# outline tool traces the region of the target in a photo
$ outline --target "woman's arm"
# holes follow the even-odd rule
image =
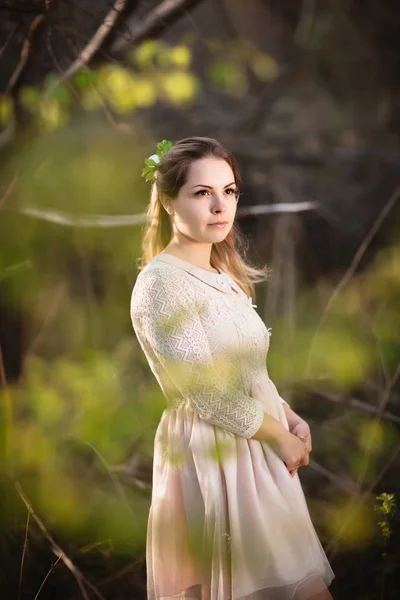
[[[264,413],[263,420],[260,427],[256,433],[251,437],[254,439],[270,442],[273,446],[276,441],[284,436],[287,431],[280,421],[275,418],[267,413]]]
[[[237,370],[232,360],[215,360],[212,354],[209,341],[201,320],[196,302],[194,290],[187,274],[179,269],[171,269],[162,267],[139,274],[140,281],[131,303],[131,316],[134,330],[151,366],[153,361],[160,361],[168,377],[183,397],[187,397],[191,408],[205,420],[237,435],[250,439],[256,434],[260,436],[254,439],[271,439],[281,430],[286,430],[279,421],[265,414],[260,400],[246,395],[241,389]]]

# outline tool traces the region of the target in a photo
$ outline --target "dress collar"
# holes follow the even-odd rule
[[[237,294],[241,292],[237,284],[225,273],[218,268],[219,273],[214,273],[168,253],[162,252],[151,259],[152,264],[159,261],[171,264],[182,269],[211,286],[223,292],[230,294]]]

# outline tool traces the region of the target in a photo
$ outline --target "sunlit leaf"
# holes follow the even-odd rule
[[[166,58],[165,63],[179,68],[186,68],[189,66],[191,59],[191,53],[188,47],[183,45],[179,45],[170,49],[166,54]]]
[[[258,78],[262,81],[270,83],[276,80],[279,76],[279,68],[278,64],[275,59],[271,56],[267,54],[258,51],[253,54],[250,60],[250,64],[253,71]]]
[[[44,382],[42,384],[42,388],[37,391],[33,408],[36,414],[38,421],[45,427],[51,426],[53,427],[59,424],[67,411],[66,404],[58,390],[43,386]]]
[[[8,126],[12,121],[14,117],[14,104],[12,98],[4,95],[0,97],[0,125],[4,126]]]
[[[332,537],[339,540],[343,546],[351,548],[364,547],[369,543],[375,532],[373,512],[368,507],[361,503],[357,503],[351,499],[341,500],[331,506],[326,516],[326,525]]]
[[[79,90],[83,90],[89,87],[95,80],[95,74],[87,68],[83,70],[79,70],[73,74],[71,81],[73,87]]]
[[[340,385],[350,385],[363,380],[371,367],[372,362],[372,358],[370,349],[360,342],[355,335],[352,335],[350,330],[342,328],[326,328],[319,333],[314,345],[312,359],[312,371],[315,376],[319,376],[324,375]]]
[[[360,447],[363,451],[368,452],[372,454],[376,454],[380,452],[383,446],[384,442],[384,426],[380,423],[375,422],[377,421],[371,421],[369,422],[365,422],[360,425],[359,432],[359,443]]]
[[[72,101],[73,97],[72,91],[71,91],[70,87],[65,84],[61,85],[59,85],[55,86],[54,90],[52,91],[51,96],[52,97],[59,101],[62,105],[67,105]]]
[[[211,79],[214,84],[230,94],[239,96],[245,94],[248,88],[248,83],[246,75],[242,65],[237,64],[233,61],[223,60],[215,60],[210,66],[208,71]]]
[[[196,77],[190,73],[186,72],[173,71],[173,72],[160,75],[159,80],[159,84],[162,91],[170,102],[177,105],[185,104],[194,100],[199,89],[199,83]]]
[[[365,483],[372,483],[376,476],[376,462],[373,455],[359,451],[354,453],[349,455],[348,460],[350,471],[351,476],[358,482],[359,478]]]
[[[80,101],[85,110],[91,111],[96,110],[104,104],[104,100],[102,99],[101,94],[99,90],[93,87],[89,87],[83,90],[81,94]]]
[[[30,112],[35,112],[38,108],[41,96],[39,91],[37,87],[31,86],[25,86],[20,89],[19,95],[19,100],[21,104],[24,108]]]
[[[47,468],[52,459],[53,455],[54,445],[51,439],[43,430],[40,423],[33,423],[32,421],[22,422],[19,425],[18,429],[13,430],[12,435],[12,454],[14,463],[18,468],[23,470],[28,469],[34,469],[40,471]]]
[[[51,469],[49,470],[43,470],[38,481],[38,508],[39,512],[46,516],[46,520],[59,528],[70,532],[79,528],[83,527],[87,519],[90,508],[89,497],[80,496],[77,484],[71,477],[69,477],[59,469]]]
[[[50,71],[52,72],[47,73],[44,79],[43,84],[43,89],[46,90],[53,88],[59,81],[59,74],[54,72],[55,71]]]
[[[160,43],[156,40],[145,40],[136,48],[130,53],[131,60],[135,62],[140,68],[145,69],[152,63],[154,58],[158,54]]]
[[[99,85],[101,90],[104,94],[109,102],[116,111],[123,114],[132,110],[136,104],[134,79],[132,74],[128,70],[118,66],[108,66],[99,73]]]
[[[40,105],[40,115],[41,123],[46,131],[50,131],[55,129],[64,124],[68,121],[68,113],[58,100],[54,98],[47,98],[41,100]]]
[[[135,102],[137,106],[143,107],[147,107],[155,104],[157,99],[156,88],[154,84],[150,79],[143,77],[139,77],[134,80],[134,92]]]

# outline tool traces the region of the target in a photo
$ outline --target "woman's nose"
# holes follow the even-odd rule
[[[223,211],[221,210],[226,210],[225,202],[224,198],[221,197],[217,195],[215,197],[213,206],[214,210]]]

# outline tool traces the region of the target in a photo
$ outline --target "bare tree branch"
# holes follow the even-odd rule
[[[25,558],[27,546],[27,542],[29,529],[30,517],[30,513],[28,512],[26,525],[23,549],[21,560],[20,569],[20,573],[18,591],[18,600],[20,600],[21,594],[22,582],[24,565],[25,563]]]
[[[14,120],[10,125],[0,132],[0,149],[12,142],[14,138],[15,134],[15,125]]]
[[[362,410],[371,414],[379,414],[379,408],[355,398],[351,398],[341,397],[339,395],[329,392],[330,393],[316,389],[312,390],[314,392],[323,398],[332,402],[337,403],[347,404],[356,408]],[[400,424],[400,417],[394,414],[389,411],[384,411],[381,416],[383,420],[391,421],[395,423]]]
[[[398,186],[384,206],[381,212],[368,233],[359,247],[349,267],[340,281],[334,290],[328,301],[320,320],[316,328],[310,348],[308,362],[306,370],[306,376],[309,375],[311,364],[312,355],[317,337],[320,330],[323,325],[334,302],[340,293],[346,286],[352,278],[366,251],[384,221],[394,207],[400,196],[400,186]]]
[[[114,4],[101,25],[80,54],[58,79],[49,87],[45,95],[45,97],[51,94],[55,88],[72,77],[74,73],[84,66],[88,64],[113,29],[121,13],[125,8],[127,0],[115,0]]]
[[[33,600],[37,600],[38,597],[46,582],[48,578],[53,572],[55,567],[58,563],[61,560],[62,556],[59,556],[55,562],[56,563],[52,564],[46,575],[43,580]]]
[[[19,24],[16,24],[12,29],[8,36],[3,45],[0,49],[0,58],[1,58],[9,43],[19,26]]]
[[[105,600],[105,599],[91,582],[87,580],[78,568],[55,541],[51,535],[48,532],[44,524],[35,512],[31,504],[25,495],[19,483],[15,481],[15,487],[18,494],[42,532],[50,543],[53,552],[58,558],[62,560],[66,567],[71,571],[77,582],[85,600],[89,600],[89,597],[84,586],[85,583],[95,594],[100,600]]]
[[[139,42],[146,38],[155,37],[161,33],[183,13],[190,10],[203,0],[165,0],[157,6],[144,18],[133,17],[126,22],[126,28],[129,38],[123,37],[118,37],[111,46],[111,52],[115,55],[121,54],[126,48]]]
[[[303,202],[279,202],[266,205],[244,206],[237,210],[237,215],[240,217],[250,216],[263,214],[286,213],[292,213],[290,214],[312,210],[319,208],[319,204],[314,201],[305,201]]]
[[[42,10],[38,7],[33,6],[31,7],[25,6],[21,6],[21,7],[8,4],[2,4],[4,5],[0,5],[0,10],[8,11],[12,13],[16,13],[26,15],[32,14],[36,15],[41,14]]]
[[[31,217],[65,226],[84,227],[102,227],[107,228],[139,225],[146,222],[147,217],[146,213],[140,213],[136,215],[92,215],[74,216],[64,212],[53,210],[52,211],[39,209],[32,207],[18,208],[18,212]],[[266,205],[247,206],[237,210],[237,217],[242,218],[248,216],[263,214],[290,213],[295,213],[315,209],[319,204],[311,202],[277,203]]]
[[[4,207],[8,199],[12,193],[14,189],[15,185],[17,181],[17,176],[15,173],[14,176],[12,180],[4,194],[2,198],[0,198],[0,209]]]
[[[338,475],[334,473],[325,467],[316,462],[314,459],[310,458],[309,467],[331,481],[331,483],[335,484],[339,489],[352,495],[357,491],[357,487],[355,482],[350,478],[343,473]]]
[[[31,49],[33,36],[38,27],[44,18],[43,14],[36,16],[32,21],[29,30],[28,34],[23,43],[21,52],[20,59],[9,81],[4,94],[10,94],[14,88],[18,81],[26,65]]]

